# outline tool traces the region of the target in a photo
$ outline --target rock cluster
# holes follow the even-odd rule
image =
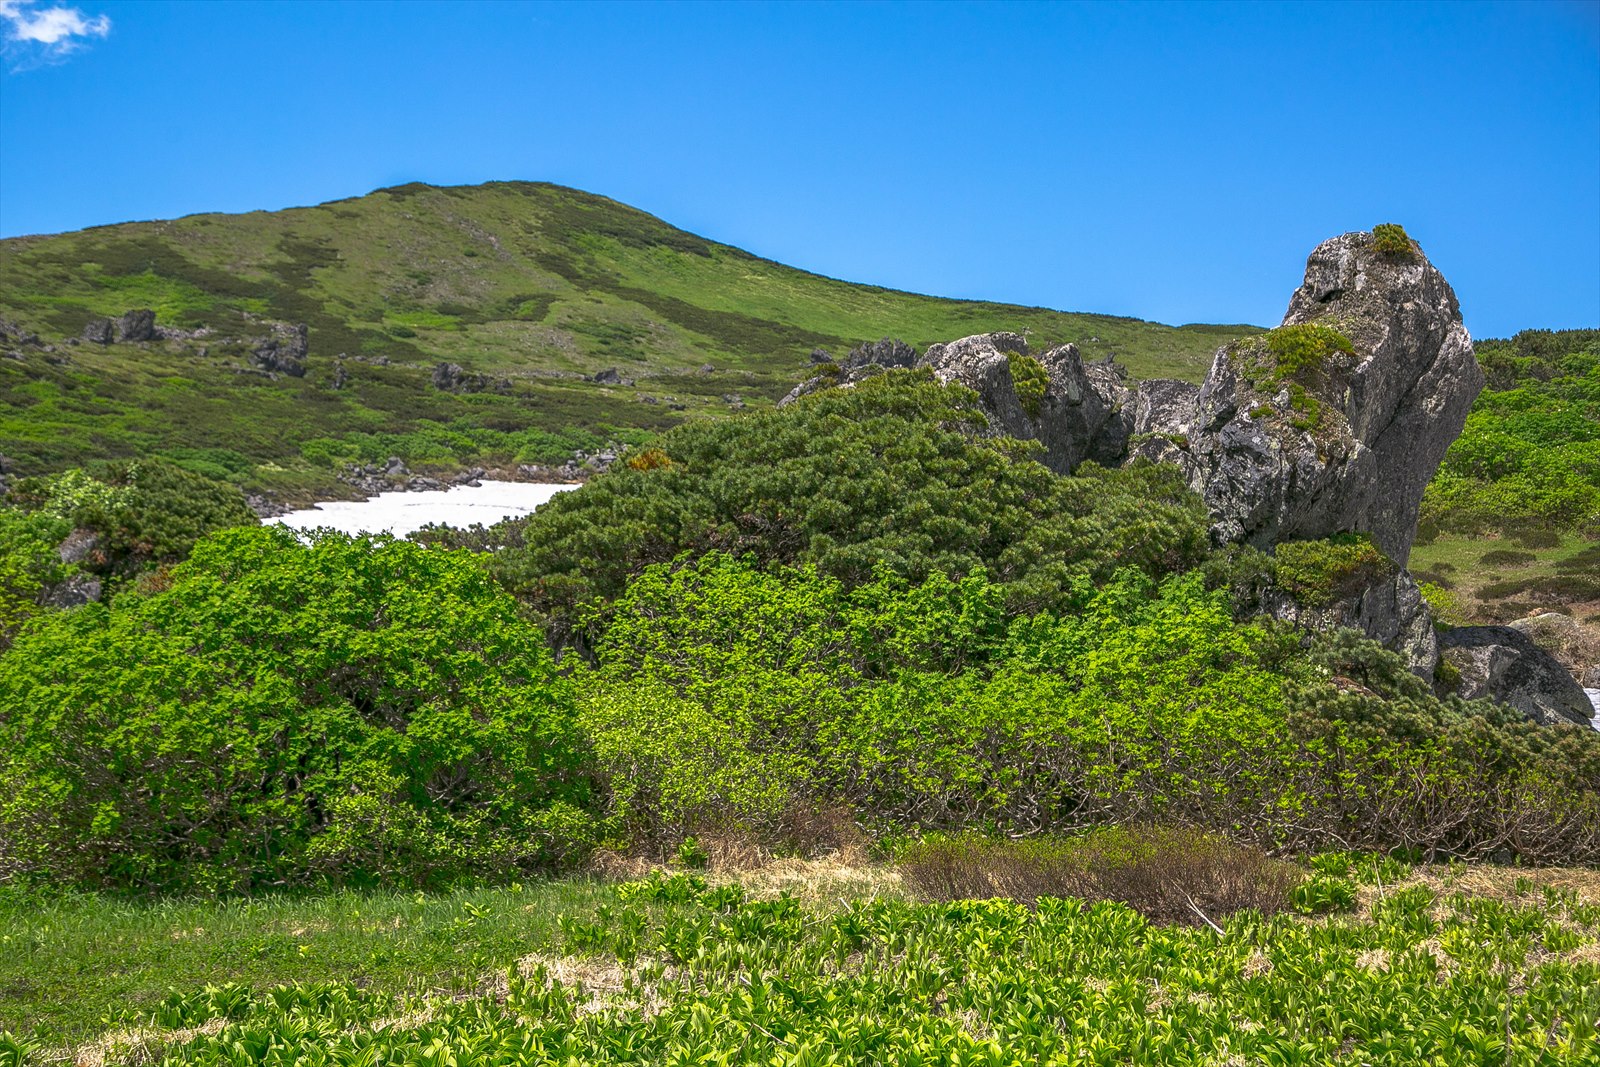
[[[252,351],[252,359],[258,367],[269,374],[282,374],[294,377],[303,377],[306,372],[306,364],[309,348],[309,332],[306,323],[294,324],[273,324],[271,334],[257,342]]]
[[[149,309],[133,309],[114,319],[97,319],[90,322],[82,333],[83,340],[100,344],[145,342],[157,339],[159,335],[156,325],[154,311]]]
[[[459,393],[472,393],[491,392],[503,394],[510,392],[510,381],[506,378],[466,372],[460,365],[453,363],[439,363],[431,371],[431,382],[438,390]]]

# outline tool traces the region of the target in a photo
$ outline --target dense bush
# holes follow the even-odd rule
[[[200,542],[189,561],[113,602],[52,616],[32,627],[0,661],[0,874],[129,889],[245,891],[311,879],[431,881],[471,873],[505,873],[558,863],[592,832],[572,701],[536,631],[519,622],[514,606],[470,556],[398,542],[325,535],[305,545],[281,527],[228,530]]]
[[[238,488],[160,459],[103,464],[89,471],[73,469],[51,477],[22,480],[12,495],[20,507],[52,517],[93,535],[92,547],[80,566],[106,579],[113,588],[147,568],[182,561],[200,538],[214,530],[259,523]]]
[[[1503,849],[1546,861],[1600,856],[1600,734],[1535,726],[1507,708],[1440,700],[1393,655],[1354,635],[1315,639],[1263,622],[1235,622],[1226,590],[1207,592],[1198,573],[1155,582],[1129,569],[1099,589],[1083,579],[1064,593],[1065,613],[1006,618],[1002,590],[981,573],[956,581],[938,573],[915,585],[887,575],[852,590],[811,570],[771,569],[716,555],[648,570],[612,607],[596,649],[598,668],[579,673],[586,718],[616,814],[636,840],[666,848],[688,832],[736,829],[768,837],[778,834],[795,809],[843,803],[878,825],[948,829],[989,825],[1027,833],[1117,823],[1172,822],[1230,832],[1269,847],[1408,847],[1436,853],[1483,855]]]
[[[870,581],[882,569],[916,582],[937,571],[960,577],[983,567],[1004,589],[1011,610],[1027,612],[1056,607],[1076,574],[1104,579],[1119,567],[1136,566],[1155,574],[1184,569],[1204,558],[1206,541],[1204,510],[1174,469],[1153,466],[1108,472],[1087,464],[1075,477],[1060,478],[1032,459],[1027,445],[977,436],[983,418],[970,391],[939,385],[926,372],[891,372],[847,390],[825,390],[781,411],[685,425],[661,437],[657,446],[671,462],[646,469],[617,468],[575,493],[558,497],[534,515],[491,531],[492,567],[510,589],[556,620],[560,639],[588,601],[620,596],[628,580],[649,565],[716,549],[753,555],[764,564],[814,564],[819,573],[852,586]]]
[[[55,515],[0,506],[0,652],[8,647],[20,627],[44,608],[44,601],[52,587],[66,578],[75,568],[61,562],[57,547],[70,531],[70,523]]]

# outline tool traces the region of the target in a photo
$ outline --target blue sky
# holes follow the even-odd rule
[[[923,292],[1130,315],[1156,320],[1275,323],[1318,240],[1387,220],[1403,223],[1455,286],[1474,335],[1600,325],[1600,2],[907,5],[864,4],[162,3],[0,0],[5,72],[0,75],[0,235],[49,232],[118,221],[310,204],[407,181],[549,180],[612,196],[685,228],[818,273]]]

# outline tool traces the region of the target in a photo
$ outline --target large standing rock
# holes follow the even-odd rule
[[[1460,673],[1459,694],[1466,699],[1488,698],[1517,708],[1542,725],[1564,721],[1588,726],[1595,711],[1583,689],[1559,662],[1520,630],[1505,626],[1456,627],[1439,636],[1442,659]]]
[[[1384,552],[1403,566],[1408,558],[1423,490],[1460,430],[1483,381],[1451,287],[1412,242],[1409,252],[1383,252],[1372,234],[1359,231],[1325,241],[1309,257],[1303,285],[1294,293],[1281,328],[1266,336],[1233,343],[1219,351],[1198,397],[1190,438],[1195,461],[1191,480],[1213,515],[1213,539],[1267,546],[1288,539],[1319,539],[1343,531],[1366,531]]]

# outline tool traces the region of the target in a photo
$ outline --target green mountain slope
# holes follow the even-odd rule
[[[839,355],[858,342],[894,335],[919,345],[993,329],[1025,331],[1036,347],[1075,340],[1090,359],[1114,353],[1137,376],[1201,377],[1217,344],[1252,327],[1160,325],[1133,319],[922,296],[823,278],[705,240],[611,200],[548,184],[495,183],[472,187],[403,186],[310,208],[128,224],[0,242],[0,317],[11,326],[0,357],[0,448],[20,473],[42,473],[100,458],[160,454],[249,486],[293,495],[327,487],[342,464],[397,454],[425,466],[549,461],[576,447],[636,436],[691,417],[771,404],[803,375],[814,347]],[[151,307],[161,327],[194,335],[123,344],[74,343],[91,321]],[[269,372],[253,354],[275,329],[302,323],[309,327],[303,377]],[[432,376],[439,363],[459,364],[461,375],[441,389]],[[589,378],[612,367],[622,381],[598,383]]]

